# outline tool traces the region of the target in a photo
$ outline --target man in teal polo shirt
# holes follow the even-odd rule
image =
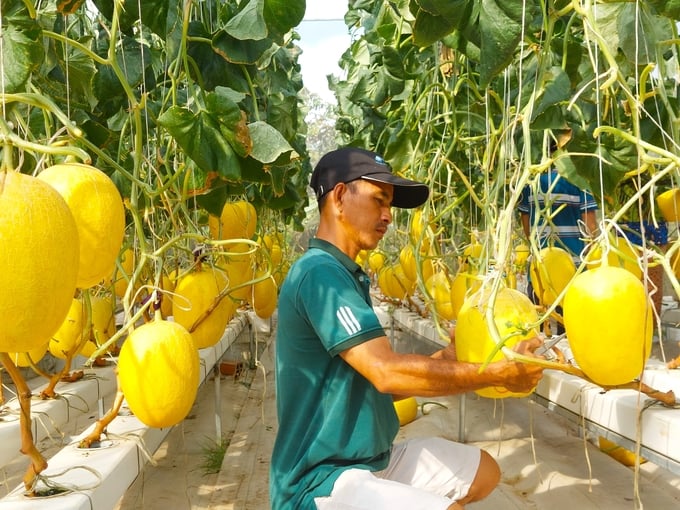
[[[500,471],[492,456],[478,448],[438,438],[426,438],[393,445],[399,426],[392,399],[413,395],[430,396],[462,393],[489,386],[504,386],[513,391],[528,391],[536,385],[542,374],[541,368],[508,361],[492,363],[480,374],[479,365],[456,361],[453,345],[430,356],[394,353],[373,309],[369,293],[370,279],[353,260],[360,250],[373,250],[384,235],[392,219],[391,207],[413,208],[424,204],[430,192],[425,185],[396,176],[378,154],[357,148],[344,148],[326,154],[316,166],[310,183],[319,200],[320,224],[307,252],[292,266],[279,292],[276,348],[276,379],[278,431],[271,462],[270,497],[273,510],[432,509],[460,509],[464,503],[487,497],[499,481]],[[539,338],[521,344],[518,349],[529,354],[540,344]]]

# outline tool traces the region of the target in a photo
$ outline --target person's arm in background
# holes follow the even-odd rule
[[[582,215],[582,220],[585,226],[587,235],[592,238],[598,233],[597,217],[596,210],[591,209],[586,211]]]
[[[528,213],[522,212],[520,213],[521,217],[521,221],[523,230],[526,238],[529,239],[530,233],[530,217]]]

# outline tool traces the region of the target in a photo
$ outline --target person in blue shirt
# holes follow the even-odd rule
[[[528,185],[522,192],[518,206],[521,216],[522,225],[525,236],[529,238],[533,226],[536,230],[535,234],[539,242],[540,247],[548,246],[551,241],[556,246],[565,249],[572,257],[576,265],[580,264],[580,256],[585,247],[584,232],[591,234],[595,233],[597,228],[596,212],[598,208],[596,201],[590,192],[580,189],[561,176],[555,168],[540,174],[537,190]]]
[[[479,364],[456,361],[454,343],[430,356],[395,353],[372,307],[369,278],[355,261],[358,251],[375,249],[392,220],[392,207],[413,208],[424,204],[430,192],[424,184],[398,177],[377,153],[357,148],[342,148],[322,156],[313,173],[310,184],[317,196],[320,218],[318,229],[307,250],[292,266],[279,292],[275,363],[278,429],[270,465],[270,499],[272,510],[306,510],[461,509],[465,503],[482,499],[494,489],[500,478],[499,465],[488,453],[476,447],[434,437],[394,443],[400,425],[392,402],[407,396],[433,396],[458,394],[490,386],[503,386],[518,393],[532,390],[542,376],[541,367],[509,361],[491,362],[481,373]],[[516,349],[530,356],[541,343],[539,338],[520,343]]]
[[[580,266],[582,253],[586,247],[584,239],[585,235],[593,235],[597,229],[596,213],[598,206],[592,194],[579,188],[561,176],[554,167],[540,175],[537,187],[528,186],[523,189],[518,207],[520,213],[523,232],[528,240],[534,227],[536,236],[541,248],[551,245],[564,249],[570,254],[576,266]],[[528,277],[527,294],[534,303],[539,303],[534,291],[532,280]],[[559,321],[556,330],[557,335],[564,333],[564,325]],[[562,316],[562,308],[558,306],[555,313]]]

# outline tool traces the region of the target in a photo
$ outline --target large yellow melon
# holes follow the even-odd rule
[[[221,269],[207,267],[187,274],[178,281],[173,298],[173,315],[175,321],[183,326],[190,332],[197,349],[213,346],[220,340],[228,323],[235,313],[235,304],[229,296],[224,296],[216,305],[218,297],[228,286],[228,278]],[[196,322],[202,318],[201,323]]]
[[[651,304],[642,282],[628,270],[613,266],[603,266],[580,273],[573,281],[566,292],[563,305],[565,330],[575,361],[587,376],[596,383],[607,386],[628,383],[640,375],[650,354],[653,329],[653,315]]]
[[[103,172],[92,166],[78,163],[66,163],[52,166],[42,171],[37,177],[53,186],[66,200],[76,221],[80,243],[80,264],[78,272],[77,287],[88,288],[101,282],[110,277],[114,270],[115,262],[122,245],[125,226],[125,213],[122,199],[118,190],[112,180]]]
[[[76,280],[79,264],[78,232],[74,218],[64,198],[50,186],[37,178],[12,171],[0,171],[0,352],[27,352],[45,345],[62,323],[68,311],[76,289]]]
[[[499,361],[505,357],[500,350],[489,359],[497,344],[489,328],[486,317],[487,311],[492,304],[490,289],[483,288],[468,297],[459,311],[455,332],[456,353],[459,360],[477,363],[483,363],[487,361]],[[522,292],[507,287],[499,289],[493,304],[493,319],[501,340],[506,340],[504,345],[512,349],[518,342],[538,336],[536,326],[538,322],[538,314],[531,300]],[[475,391],[481,396],[491,398],[522,397],[531,393],[516,393],[501,387],[491,387]]]
[[[183,420],[190,411],[196,396],[200,379],[199,368],[199,357],[191,336],[185,328],[177,323],[163,320],[154,320],[135,329],[124,341],[120,352],[118,364],[118,374],[120,386],[130,409],[140,421],[148,426],[160,428],[173,426]]]

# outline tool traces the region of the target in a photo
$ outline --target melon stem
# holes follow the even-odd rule
[[[0,353],[0,361],[10,376],[15,385],[20,406],[21,453],[29,457],[31,462],[23,478],[24,487],[28,493],[32,493],[35,479],[37,475],[47,468],[47,462],[36,447],[32,436],[30,411],[31,407],[31,391],[20,371],[12,361],[8,353]]]
[[[537,365],[547,369],[555,369],[581,378],[606,390],[623,389],[631,389],[636,390],[644,394],[653,399],[657,400],[670,407],[675,407],[677,404],[675,395],[673,391],[662,392],[651,387],[639,380],[635,380],[619,385],[602,385],[597,383],[591,379],[579,368],[569,364],[550,361],[540,358],[528,356],[518,353],[506,347],[502,347],[502,351],[509,360]]]

